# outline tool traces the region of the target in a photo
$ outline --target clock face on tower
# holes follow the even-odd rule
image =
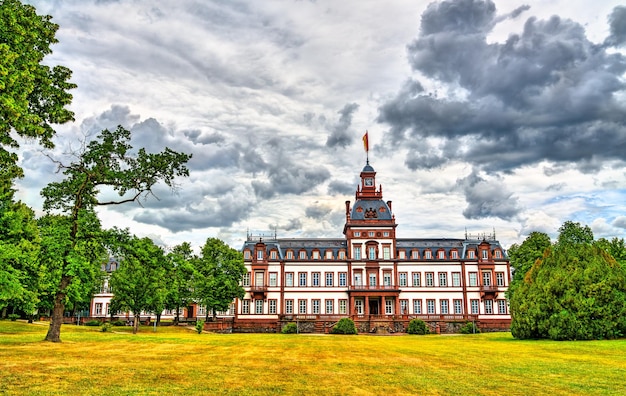
[[[365,178],[364,181],[364,185],[367,186],[373,186],[374,180],[373,182],[373,178]]]

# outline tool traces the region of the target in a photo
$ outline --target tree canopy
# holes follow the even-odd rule
[[[25,5],[17,0],[0,0],[0,177],[10,179],[23,176],[22,170],[17,166],[17,154],[10,149],[17,149],[18,143],[12,135],[13,131],[20,136],[34,138],[47,148],[53,147],[52,138],[56,134],[51,124],[60,124],[73,120],[73,113],[65,107],[71,103],[72,95],[68,92],[77,86],[69,81],[72,72],[67,68],[62,66],[51,67],[42,63],[44,57],[52,52],[50,46],[57,42],[56,35],[58,26],[51,21],[51,16],[37,15],[35,8],[30,5]]]
[[[523,281],[526,274],[538,259],[542,258],[545,250],[551,246],[551,240],[547,234],[539,232],[532,232],[524,241],[521,245],[514,244],[509,248],[508,253],[513,274],[507,293],[509,300],[513,297],[515,290]]]
[[[109,284],[114,292],[114,296],[111,302],[112,310],[116,311],[120,310],[133,312],[134,317],[133,333],[137,333],[141,312],[160,312],[163,308],[170,280],[167,276],[167,264],[163,250],[148,238],[137,238],[119,230],[115,231],[117,243],[114,251],[120,259],[120,267],[111,274]]]
[[[543,256],[535,262],[525,276],[523,281],[516,289],[510,301],[512,317],[511,331],[515,338],[548,338],[556,340],[582,340],[620,337],[626,334],[626,271],[611,255],[598,244],[593,242],[593,235],[590,229],[577,223],[567,222],[561,227],[557,243],[545,250]]]
[[[242,253],[230,247],[218,238],[208,238],[205,244],[202,248],[200,257],[194,261],[196,278],[194,285],[194,292],[197,302],[207,308],[207,321],[210,310],[215,318],[217,311],[225,311],[229,309],[230,305],[235,298],[243,298],[246,292],[241,285],[241,280],[246,271]]]

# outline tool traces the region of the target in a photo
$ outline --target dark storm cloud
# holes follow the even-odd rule
[[[312,205],[305,208],[305,216],[316,220],[320,220],[324,218],[331,212],[331,208],[319,205]]]
[[[508,171],[545,160],[557,163],[575,163],[582,171],[593,171],[606,160],[626,160],[626,103],[618,98],[626,93],[623,76],[626,69],[626,58],[618,53],[610,53],[600,45],[589,42],[581,24],[554,16],[547,20],[528,18],[521,33],[512,33],[504,43],[488,43],[487,37],[497,22],[504,18],[497,16],[495,5],[489,1],[460,0],[432,3],[422,15],[420,35],[408,46],[408,57],[412,68],[455,94],[444,97],[424,92],[420,81],[409,80],[395,97],[380,107],[378,121],[390,125],[384,141],[393,148],[402,147],[409,151],[405,163],[411,169],[440,167],[452,160],[466,161],[489,172]],[[612,16],[612,36],[619,37],[623,15],[615,10]],[[429,147],[428,137],[443,139],[446,143],[437,148]],[[515,17],[527,7],[521,7],[508,16]]]
[[[517,200],[506,188],[500,178],[493,180],[487,180],[479,176],[477,172],[473,171],[470,175],[462,179],[457,180],[457,184],[464,192],[468,205],[463,212],[464,216],[469,219],[477,219],[487,217],[497,217],[506,220],[510,220],[522,211]]]
[[[252,181],[251,184],[257,197],[265,199],[269,199],[276,195],[289,194],[301,194],[312,190],[316,187],[330,178],[330,173],[324,166],[306,166],[293,163],[289,159],[282,158],[269,165],[268,172],[269,182],[259,181]]]
[[[328,193],[331,195],[350,195],[354,193],[356,189],[356,184],[352,183],[349,183],[337,180],[334,180],[329,183],[328,188]]]
[[[612,226],[620,228],[626,229],[626,216],[620,216],[614,220],[612,224]]]
[[[350,127],[352,122],[353,114],[359,107],[359,105],[355,103],[346,104],[338,113],[340,114],[340,119],[332,128],[331,132],[327,139],[326,144],[327,147],[346,147],[352,143],[354,139],[354,135],[350,131]]]
[[[277,227],[280,229],[287,231],[294,231],[301,230],[303,226],[301,220],[297,218],[293,218],[288,220],[287,224],[279,226]]]
[[[606,39],[605,43],[612,46],[624,46],[626,43],[626,6],[619,6],[615,7],[609,17],[610,31],[611,32],[610,36]]]

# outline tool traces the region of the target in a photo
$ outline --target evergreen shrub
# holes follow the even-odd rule
[[[284,334],[294,334],[298,332],[297,324],[295,323],[288,323],[282,328],[281,333]]]
[[[196,323],[195,328],[198,334],[201,334],[203,330],[204,325],[204,321],[200,320],[199,319]]]
[[[92,320],[85,322],[85,326],[100,326],[103,324],[98,320]]]
[[[353,320],[349,318],[341,318],[333,328],[332,327],[331,334],[357,334],[357,330],[355,324]]]
[[[460,333],[465,334],[467,334],[480,333],[480,329],[472,322],[467,322],[459,329]]]
[[[412,319],[409,323],[407,330],[407,333],[410,334],[424,335],[430,333],[428,327],[425,322],[419,319]]]

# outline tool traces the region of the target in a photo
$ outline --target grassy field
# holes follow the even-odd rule
[[[128,328],[113,328],[114,333],[102,333],[99,328],[67,325],[62,328],[62,344],[43,342],[48,324],[0,321],[0,395],[51,395],[55,394],[106,395],[218,394],[226,395],[546,395],[598,394],[603,395],[626,394],[626,340],[574,342],[522,341],[513,339],[509,333],[443,336],[368,336],[253,334],[198,334],[191,329],[180,327],[142,328],[139,334],[133,336]]]

